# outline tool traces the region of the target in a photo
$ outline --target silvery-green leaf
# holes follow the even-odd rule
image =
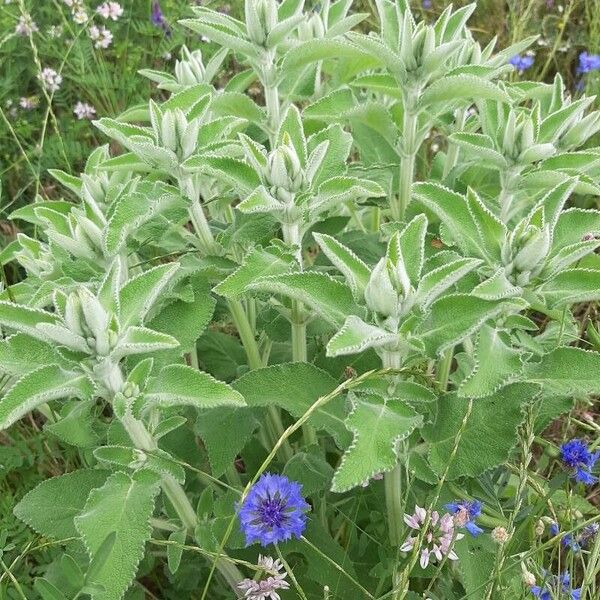
[[[60,320],[56,314],[7,301],[0,301],[0,325],[16,331],[25,333],[33,337],[44,341],[47,339],[40,331],[36,326],[41,323],[54,324],[58,324]]]
[[[282,213],[286,207],[270,194],[262,184],[256,188],[235,207],[245,214],[260,213]]]
[[[582,268],[575,268],[562,271],[558,273],[551,279],[546,281],[536,289],[542,295],[549,306],[554,308],[564,306],[568,306],[580,302],[592,302],[600,299],[600,271]]]
[[[506,168],[507,164],[506,159],[495,149],[493,140],[488,136],[482,134],[459,132],[451,134],[448,138],[448,141],[457,145],[467,153],[474,161],[478,161],[485,157],[485,163],[481,166],[492,166],[496,168]]]
[[[280,294],[302,302],[314,310],[325,319],[333,324],[340,325],[349,314],[359,314],[363,311],[355,304],[351,289],[343,283],[325,274],[316,272],[304,272],[302,273],[289,273],[259,278],[249,285],[248,289],[257,292],[266,292]]]
[[[142,323],[145,317],[179,266],[178,264],[167,264],[154,267],[129,280],[119,291],[119,322],[122,329],[132,324]]]
[[[134,326],[130,326],[120,338],[117,344],[111,353],[111,357],[115,360],[119,360],[125,356],[137,354],[142,354],[175,348],[179,345],[178,341],[172,336],[149,329],[145,327]]]
[[[345,422],[347,428],[352,431],[354,437],[353,442],[344,455],[335,473],[332,484],[332,492],[342,492],[367,482],[374,475],[393,469],[398,462],[399,454],[399,442],[404,439],[417,427],[422,424],[422,417],[400,398],[391,398],[385,399],[375,394],[351,396],[352,410]]]
[[[475,287],[471,294],[478,297],[489,300],[498,300],[515,296],[521,293],[521,288],[511,283],[507,278],[504,268],[500,268],[490,277]]]
[[[471,397],[478,398],[490,395],[508,383],[519,379],[523,368],[522,351],[512,347],[508,334],[488,325],[484,325],[479,332],[474,356],[475,364],[471,373],[463,380],[458,389],[458,395],[462,397]]]
[[[398,342],[398,336],[378,327],[366,323],[358,317],[351,315],[346,320],[342,327],[331,339],[327,345],[327,355],[332,357],[351,354],[357,354],[369,348],[374,348],[381,347],[387,344],[394,344]]]
[[[450,102],[456,102],[457,100],[484,99],[496,100],[500,102],[509,102],[508,95],[495,84],[480,78],[468,75],[453,75],[439,79],[427,88],[420,98],[418,104],[421,109],[425,109],[432,106]]]
[[[482,261],[478,259],[463,258],[448,263],[426,273],[420,280],[416,293],[416,303],[426,309],[436,298],[467,274],[481,265]]]
[[[216,406],[242,406],[246,403],[240,394],[225,383],[217,380],[205,373],[184,365],[171,365],[163,369],[155,379],[150,382],[144,394],[144,400],[147,405],[170,406],[178,406],[187,405],[199,408],[208,408]]]
[[[369,281],[370,273],[369,267],[351,250],[342,244],[333,237],[325,234],[314,233],[313,236],[319,245],[321,250],[335,267],[344,275],[355,296],[360,297]]]
[[[283,255],[275,248],[254,248],[248,253],[239,267],[224,280],[216,286],[213,291],[218,294],[230,298],[236,298],[243,295],[251,283],[260,277],[289,272],[296,263],[290,255]]]
[[[94,387],[87,375],[65,371],[56,365],[49,365],[40,367],[31,371],[16,382],[0,400],[0,429],[6,429],[36,407],[52,400],[71,397],[77,397],[83,400],[90,399],[94,391]]]

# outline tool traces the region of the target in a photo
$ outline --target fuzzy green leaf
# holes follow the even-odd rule
[[[344,455],[340,464],[335,473],[332,484],[332,492],[342,492],[366,482],[375,474],[391,470],[398,462],[398,443],[404,439],[418,426],[422,424],[422,417],[400,399],[396,398],[385,399],[377,395],[351,397],[352,409],[345,422],[347,428],[353,432],[354,437],[353,442]]]
[[[150,382],[144,396],[145,402],[151,405],[170,406],[190,405],[199,408],[208,408],[218,406],[244,406],[244,399],[240,394],[225,383],[215,379],[210,375],[184,365],[171,365],[164,368],[156,378]]]
[[[95,490],[90,494],[83,512],[75,520],[76,526],[83,539],[91,560],[109,535],[114,534],[115,538],[110,551],[90,583],[102,585],[105,590],[94,595],[95,600],[120,600],[133,581],[139,563],[143,557],[145,544],[152,534],[149,521],[154,509],[155,498],[159,490],[158,477],[147,472],[140,472],[130,476],[119,471],[111,476],[102,487]]]
[[[65,371],[56,365],[49,365],[40,367],[30,372],[17,381],[0,400],[0,429],[5,429],[38,406],[51,400],[69,397],[76,397],[86,400],[92,397],[94,390],[94,385],[87,375]]]
[[[526,380],[544,385],[545,391],[556,395],[574,395],[597,394],[600,389],[600,353],[585,350],[573,347],[559,347],[543,356],[539,362],[528,364],[525,371]]]
[[[423,436],[430,445],[429,457],[432,468],[439,474],[444,473],[457,442],[457,433],[463,428],[463,432],[457,447],[455,456],[449,466],[448,476],[450,480],[460,477],[476,477],[484,472],[505,462],[516,442],[516,431],[523,418],[522,407],[539,393],[539,387],[531,384],[515,383],[507,386],[493,395],[475,400],[459,398],[454,394],[448,394],[439,401],[435,422],[423,428]],[[463,427],[463,423],[470,403],[472,403],[471,413]]]
[[[14,514],[41,535],[55,539],[64,539],[79,536],[74,524],[74,518],[82,512],[90,492],[94,489],[102,486],[106,480],[109,472],[102,470],[83,469],[45,480],[24,496],[14,509]]]
[[[360,308],[355,305],[351,289],[343,283],[332,278],[326,274],[314,272],[304,272],[302,273],[291,273],[259,278],[248,286],[248,289],[259,292],[278,293],[302,302],[312,308],[328,321],[334,324],[340,325],[347,315],[361,312]]]
[[[338,384],[330,375],[311,364],[298,362],[277,365],[248,372],[233,384],[234,389],[241,393],[249,406],[278,406],[289,412],[295,418],[301,417],[319,398],[332,392]],[[307,422],[318,430],[324,429],[333,436],[338,446],[343,447],[350,441],[348,433],[343,423],[345,416],[344,401],[343,397],[336,397],[313,413]]]

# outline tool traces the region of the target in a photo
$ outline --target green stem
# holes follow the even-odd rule
[[[305,312],[302,303],[296,300],[292,300],[291,317],[292,357],[293,362],[307,362],[307,352],[306,321]],[[302,239],[299,222],[282,224],[282,231],[284,242],[293,248],[300,270],[303,270],[302,243]],[[314,429],[308,424],[303,427],[303,437],[306,445],[317,443],[317,438]]]
[[[161,483],[161,487],[189,534],[193,536],[197,523],[197,515],[184,490],[179,483],[169,476],[164,476]],[[135,418],[131,415],[126,415],[121,421],[135,447],[150,452],[157,449],[157,443],[142,421]],[[215,564],[216,567],[239,597],[239,590],[236,585],[243,577],[240,571],[226,560],[217,560]],[[106,386],[113,395],[122,388],[123,378],[119,365],[114,365],[112,369],[106,371]]]
[[[386,505],[390,542],[393,546],[397,546],[401,543],[403,525],[402,524],[403,507],[402,488],[402,465],[398,463],[392,470],[384,474],[384,485]],[[382,363],[384,368],[401,368],[402,356],[396,352],[390,352],[382,355]],[[394,391],[394,384],[390,384],[389,394],[392,395]]]
[[[402,157],[400,162],[399,181],[399,193],[397,198],[392,198],[391,209],[393,218],[398,221],[402,221],[411,197],[412,184],[414,179],[416,158],[418,150],[416,138],[416,134],[418,121],[418,114],[414,107],[414,92],[405,102],[403,121]]]
[[[448,387],[448,383],[453,359],[454,347],[452,347],[447,349],[442,357],[438,363],[437,370],[437,379],[441,389],[446,391]]]
[[[230,299],[228,303],[229,310],[243,345],[248,361],[248,365],[252,370],[261,368],[265,366],[255,336],[254,332],[242,303],[238,300]],[[271,438],[270,442],[273,446],[283,434],[284,428],[278,408],[274,406],[269,406],[267,414],[269,423],[267,429]],[[286,441],[282,448],[280,457],[286,462],[294,455],[290,443]]]
[[[280,108],[278,88],[276,84],[269,86],[265,86],[264,91],[270,135],[271,147],[273,148],[280,122]]]
[[[200,201],[200,194],[198,189],[194,182],[193,175],[181,175],[178,179],[181,192],[189,201],[188,212],[193,225],[200,242],[203,250],[208,253],[214,252],[216,248],[216,243]]]
[[[459,147],[455,144],[449,144],[444,164],[443,177],[445,180],[456,165],[459,153]],[[466,119],[467,112],[463,107],[455,111],[455,131],[459,132],[463,130]]]

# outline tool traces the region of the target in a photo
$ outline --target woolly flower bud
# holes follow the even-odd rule
[[[312,15],[308,16],[306,20],[301,23],[298,28],[298,36],[303,41],[307,41],[313,39],[323,38],[325,34],[325,28],[321,16],[314,12]]]
[[[377,263],[372,272],[364,293],[365,301],[369,309],[386,317],[397,317],[400,303],[398,294],[392,282],[388,263],[388,259],[384,257]]]
[[[509,535],[507,531],[504,527],[498,526],[491,531],[491,536],[494,541],[499,544],[503,544],[507,542],[509,538]]]
[[[249,37],[255,43],[259,45],[263,45],[272,29],[277,25],[277,4],[276,0],[246,0],[245,6],[246,18],[246,23]]]
[[[304,180],[304,175],[300,160],[295,150],[291,145],[283,144],[274,149],[270,154],[268,158],[268,162],[265,174],[267,180],[274,189],[272,193],[282,201],[287,201],[289,198],[289,194],[293,194],[299,191],[302,187]]]
[[[198,50],[191,52],[184,46],[182,50],[182,61],[176,61],[175,69],[175,73],[178,83],[185,85],[195,85],[204,81],[205,73],[205,68],[202,59],[202,53]]]
[[[546,526],[543,520],[539,519],[536,524],[535,531],[535,532],[537,536],[541,536],[545,533]]]
[[[535,575],[527,570],[523,570],[522,579],[526,586],[531,587],[535,586],[536,584],[536,580]]]

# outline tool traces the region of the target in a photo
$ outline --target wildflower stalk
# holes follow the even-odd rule
[[[307,355],[306,322],[304,307],[302,303],[296,300],[292,300],[290,319],[291,323],[292,353],[292,358],[293,362],[307,362]],[[282,231],[284,242],[292,247],[300,270],[303,270],[302,243],[300,228],[300,223],[295,222],[282,224]],[[314,430],[310,425],[303,426],[303,435],[306,446],[316,443],[317,439]]]
[[[390,542],[392,546],[396,546],[400,545],[403,527],[402,522],[403,513],[402,482],[402,466],[399,462],[392,470],[384,474],[384,485],[386,505]],[[383,367],[397,369],[401,368],[402,358],[401,353],[395,352],[390,352],[383,355],[382,359]],[[389,394],[393,394],[394,389],[394,385],[390,383]]]
[[[441,358],[438,363],[437,370],[437,379],[441,389],[446,391],[448,387],[448,383],[454,354],[454,346],[446,350]]]
[[[404,105],[402,142],[401,149],[402,155],[400,163],[399,178],[399,192],[397,197],[391,199],[391,210],[394,220],[398,221],[402,221],[411,197],[412,184],[414,179],[416,156],[418,151],[417,138],[418,113],[416,109],[416,102],[419,94],[419,90],[410,90],[407,94]]]
[[[449,456],[444,472],[437,485],[435,496],[427,510],[426,517],[413,548],[408,565],[404,568],[399,577],[397,589],[393,589],[392,600],[402,600],[407,596],[410,580],[410,575],[419,558],[419,551],[430,524],[431,518],[432,507],[436,505],[439,499],[442,488],[448,476],[450,468],[456,456],[460,442],[465,431],[472,412],[473,404],[473,399],[469,399],[466,412],[455,438],[455,442],[452,450]]]
[[[526,411],[526,419],[520,435],[522,458],[519,468],[518,478],[519,478],[516,494],[514,508],[509,517],[506,529],[510,541],[514,536],[515,530],[515,520],[521,508],[523,502],[528,481],[528,468],[532,458],[531,446],[533,445],[535,438],[534,427],[536,410],[536,403],[532,402],[528,404]],[[496,590],[500,583],[500,576],[506,558],[506,554],[509,544],[499,544],[496,555],[496,559],[494,563],[494,568],[489,586],[486,590],[484,600],[492,600],[495,596]]]

